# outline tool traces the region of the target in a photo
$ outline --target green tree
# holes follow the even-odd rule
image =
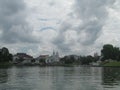
[[[113,54],[113,59],[117,60],[118,62],[119,59],[120,51],[118,47],[114,47]]]
[[[119,60],[120,52],[119,48],[117,47],[113,47],[113,45],[109,44],[105,44],[107,45],[104,45],[102,50],[101,51],[102,56],[103,56],[102,60],[110,59],[115,60]]]
[[[84,65],[88,65],[95,60],[94,59],[93,57],[89,55],[90,56],[83,56],[79,57],[81,58],[81,64]]]
[[[62,57],[60,61],[65,64],[73,64],[75,61],[75,59],[73,55],[69,55],[71,56],[64,56],[63,59]]]
[[[10,54],[8,49],[6,47],[2,47],[4,48],[0,49],[0,62],[8,62],[12,60],[12,54]]]

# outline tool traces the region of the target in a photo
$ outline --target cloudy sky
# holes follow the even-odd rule
[[[36,57],[37,56],[41,54],[51,54],[53,50],[55,51],[59,51],[60,55],[66,55],[70,54],[85,55],[91,54],[91,55],[95,52],[101,53],[100,52],[101,49],[104,44],[110,43],[116,46],[120,47],[120,0],[0,0],[0,48],[4,46],[9,48],[10,52],[14,54],[18,52],[23,52],[27,53]]]

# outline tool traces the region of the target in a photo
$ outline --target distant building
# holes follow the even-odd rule
[[[25,53],[17,53],[17,54],[13,56],[13,63],[28,64],[30,64],[34,63],[34,60],[32,56],[28,55]]]
[[[46,63],[46,59],[50,58],[49,57],[49,55],[40,55],[40,56],[36,58],[35,63],[37,64],[41,64]]]
[[[46,63],[48,64],[55,63],[59,62],[60,58],[59,57],[59,53],[58,52],[54,52],[53,50],[53,54],[46,59]]]
[[[97,58],[95,57],[99,57],[98,53],[94,53],[94,57]]]

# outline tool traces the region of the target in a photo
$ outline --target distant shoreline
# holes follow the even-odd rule
[[[27,66],[25,67],[29,66],[34,67],[34,66],[47,67],[52,67],[56,66],[60,67],[58,66],[65,67],[78,67],[76,66],[83,67],[120,67],[120,62],[118,65],[113,63],[115,63],[114,61],[111,65],[111,62],[110,64],[108,63],[104,65],[83,65],[69,64],[56,64],[58,65],[52,64],[41,65],[39,64],[24,64],[26,65],[22,64],[15,64],[6,62],[2,63],[4,62],[0,63],[0,68],[5,67],[18,66]],[[114,64],[114,65],[113,66],[113,64]]]

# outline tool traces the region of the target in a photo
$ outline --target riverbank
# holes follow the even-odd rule
[[[120,67],[120,62],[115,61],[113,62],[109,62],[102,65],[102,66],[107,67]]]
[[[102,62],[102,64],[98,65],[85,65],[71,64],[57,64],[59,63],[55,64],[41,64],[43,65],[39,64],[15,64],[8,62],[4,62],[0,63],[0,67],[4,67],[17,66],[39,66],[43,67],[50,66],[57,66],[70,67],[76,66],[87,67],[120,67],[120,62],[114,61],[112,62]]]
[[[0,68],[9,67],[13,66],[13,64],[8,62],[0,62]]]

